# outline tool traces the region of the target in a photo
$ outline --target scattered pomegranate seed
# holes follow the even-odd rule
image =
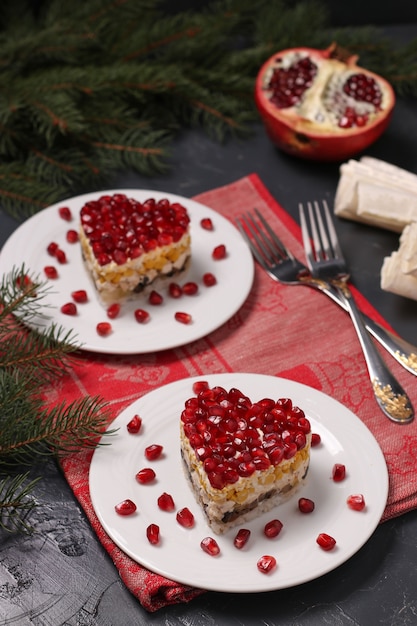
[[[155,479],[156,475],[156,474],[152,468],[143,468],[136,473],[135,477],[137,481],[141,484],[147,484],[151,482]]]
[[[61,306],[61,312],[66,315],[75,316],[77,313],[77,309],[76,305],[72,302],[68,302]]]
[[[162,304],[163,300],[163,296],[153,289],[149,295],[149,296],[148,300],[151,305],[157,305],[155,306]]]
[[[56,242],[51,242],[47,247],[47,251],[49,255],[54,256],[55,256],[56,251],[57,251],[59,246],[58,245]]]
[[[276,565],[276,558],[270,555],[264,555],[259,559],[257,563],[257,567],[260,572],[265,574],[269,573],[275,569]]]
[[[103,337],[109,335],[112,331],[112,327],[110,323],[108,322],[101,322],[96,325],[96,330],[98,334],[98,335],[103,336]]]
[[[267,523],[264,528],[264,533],[267,538],[274,538],[279,535],[282,529],[283,525],[281,521],[277,519],[274,519]]]
[[[311,440],[311,447],[315,447],[319,445],[321,442],[321,436],[317,433],[312,433]]]
[[[314,508],[315,508],[315,504],[311,499],[305,498],[300,498],[298,502],[298,507],[301,513],[308,514],[312,512],[313,512]]]
[[[333,481],[338,482],[340,482],[344,480],[346,476],[346,469],[344,464],[335,463],[332,470],[332,475]]]
[[[55,256],[57,260],[60,264],[64,264],[67,263],[67,258],[65,253],[62,249],[58,248],[57,248],[55,252]]]
[[[123,516],[127,516],[133,514],[137,509],[136,505],[132,500],[128,499],[122,501],[115,506],[115,509],[118,514]]]
[[[45,266],[44,268],[44,272],[48,279],[57,279],[58,277],[58,273],[57,269],[53,266]]]
[[[134,415],[132,419],[128,422],[127,427],[128,432],[132,434],[136,434],[140,431],[142,424],[142,420],[140,416],[136,414],[137,415]]]
[[[160,509],[166,512],[172,512],[175,508],[175,504],[173,499],[171,495],[165,492],[158,497],[157,502]]]
[[[191,323],[192,319],[191,315],[185,312],[176,312],[174,316],[176,321],[186,325]]]
[[[145,448],[145,455],[147,459],[152,461],[158,459],[161,455],[163,450],[163,446],[158,444],[153,444]]]
[[[211,218],[202,218],[200,222],[201,227],[206,230],[212,231],[214,228]]]
[[[365,507],[365,500],[363,495],[361,494],[355,494],[353,495],[349,495],[347,499],[347,505],[352,509],[356,511],[362,511]]]
[[[211,556],[216,556],[220,554],[220,548],[218,544],[214,538],[210,537],[206,537],[201,541],[200,545],[203,550],[204,551]]]
[[[225,258],[226,256],[226,248],[224,244],[220,244],[214,248],[212,254],[212,258],[215,260],[220,260]]]
[[[208,389],[209,387],[209,383],[206,381],[197,381],[193,383],[193,387],[192,388],[194,393],[197,395],[202,391],[204,391]]]
[[[150,319],[150,315],[148,311],[147,311],[143,309],[139,308],[134,311],[134,316],[137,322],[140,323],[145,323]]]
[[[328,551],[332,550],[335,546],[336,544],[336,540],[332,537],[329,535],[325,533],[320,533],[317,538],[316,541],[317,543],[323,550]]]
[[[60,217],[66,221],[71,221],[72,219],[72,215],[71,210],[67,207],[63,206],[65,207],[60,207],[58,210]]]
[[[151,524],[147,527],[146,532],[147,538],[150,544],[155,545],[159,544],[160,538],[160,529],[158,525],[156,524]]]
[[[112,303],[107,309],[106,314],[107,312],[107,317],[111,319],[115,319],[119,314],[121,309],[120,304],[116,303]]]
[[[26,292],[34,286],[33,282],[29,275],[25,274],[17,277],[15,283],[17,287],[18,288]],[[33,293],[32,293],[33,298],[37,294]]]
[[[187,295],[194,295],[198,293],[198,284],[192,281],[188,281],[190,282],[185,283],[182,288],[183,293]]]
[[[251,531],[243,528],[239,530],[234,539],[234,546],[239,549],[241,549],[245,546],[248,541],[250,537]]]
[[[214,274],[210,272],[208,272],[203,275],[202,279],[205,286],[208,287],[215,286],[213,285],[217,284],[217,280]]]
[[[74,244],[74,243],[78,242],[79,238],[77,231],[71,229],[67,231],[66,235],[66,239],[68,243]]]
[[[71,296],[75,302],[80,303],[86,303],[88,300],[88,296],[86,291],[84,290],[77,290],[73,292],[72,291]]]
[[[178,511],[176,515],[177,522],[181,525],[186,528],[191,528],[195,525],[195,521],[194,516],[191,512],[187,507],[184,507],[184,508]]]
[[[170,282],[168,289],[169,295],[173,298],[177,298],[181,297],[182,293],[182,289],[180,285],[174,282],[172,282],[171,284]]]

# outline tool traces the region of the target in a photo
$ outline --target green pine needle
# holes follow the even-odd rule
[[[29,0],[3,0],[0,4],[0,78],[3,88],[0,97],[0,200],[3,210],[20,220],[63,198],[111,185],[120,171],[132,171],[147,176],[164,174],[173,164],[170,147],[173,140],[184,128],[199,127],[217,141],[223,142],[234,136],[247,136],[258,116],[253,99],[254,81],[260,65],[275,51],[299,45],[326,48],[334,41],[358,55],[362,65],[381,74],[391,82],[399,95],[415,97],[417,93],[417,41],[402,47],[395,45],[377,29],[370,27],[332,29],[325,4],[317,0],[305,0],[295,3],[290,0],[226,0],[214,1],[201,9],[178,12],[163,12],[160,0],[126,0],[122,3],[104,0],[63,4],[62,0],[43,0],[37,13]]]

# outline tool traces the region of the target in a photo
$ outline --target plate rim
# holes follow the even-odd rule
[[[100,509],[97,505],[97,496],[94,485],[96,466],[95,462],[103,449],[97,448],[94,452],[89,469],[88,481],[90,490],[91,503],[104,531],[120,549],[141,566],[157,574],[179,583],[210,591],[233,593],[255,593],[278,590],[296,586],[316,579],[332,571],[347,561],[358,552],[374,533],[381,520],[387,502],[389,487],[389,478],[387,465],[379,443],[364,422],[347,407],[339,401],[323,392],[303,383],[273,375],[245,372],[232,372],[226,373],[187,377],[170,382],[146,393],[120,412],[115,419],[121,422],[125,419],[128,411],[140,404],[142,399],[151,397],[164,389],[167,393],[174,387],[192,383],[202,379],[227,387],[223,381],[239,378],[243,381],[246,376],[254,379],[267,379],[296,389],[310,393],[318,399],[324,396],[329,401],[343,410],[362,433],[373,447],[372,453],[380,457],[372,460],[382,472],[378,476],[378,487],[382,495],[367,524],[367,531],[356,544],[354,548],[347,552],[343,558],[335,559],[335,563],[329,562],[328,567],[313,575],[302,577],[297,581],[286,583],[279,579],[275,580],[264,577],[264,581],[257,585],[241,589],[232,585],[228,588],[215,582],[200,584],[186,577],[178,576],[165,568],[157,567],[125,550],[123,544],[113,532],[102,515]],[[212,530],[207,526],[208,532],[216,537]],[[113,421],[109,427],[115,425]]]

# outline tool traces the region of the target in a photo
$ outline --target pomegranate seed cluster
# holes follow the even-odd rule
[[[178,242],[187,230],[190,220],[186,209],[179,203],[172,203],[167,199],[156,200],[151,197],[142,203],[123,194],[115,194],[111,196],[106,195],[85,204],[81,210],[80,217],[84,231],[89,240],[96,259],[99,265],[103,266],[114,261],[118,266],[126,263],[128,259],[133,259],[160,246],[169,245],[173,242]]]
[[[187,400],[181,415],[184,432],[198,460],[202,463],[212,488],[220,489],[239,480],[250,476],[257,470],[263,471],[293,457],[298,451],[306,446],[307,436],[310,432],[310,423],[301,409],[293,405],[291,399],[285,398],[274,400],[266,398],[254,403],[238,389],[233,388],[228,391],[221,387],[201,389],[197,395]]]
[[[304,93],[312,84],[318,70],[317,65],[307,56],[299,59],[288,67],[283,66],[283,59],[278,59],[279,64],[274,70],[267,86],[272,92],[270,99],[273,104],[279,108],[289,108],[299,103]]]

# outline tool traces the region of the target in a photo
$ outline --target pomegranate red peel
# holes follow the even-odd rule
[[[346,57],[333,43],[328,49],[322,50],[304,47],[284,50],[275,54],[264,63],[257,76],[255,88],[255,101],[269,136],[278,147],[286,152],[307,159],[322,161],[345,160],[364,150],[378,139],[388,126],[395,103],[395,94],[390,84],[377,74],[356,65],[357,56]],[[359,75],[373,88],[371,95],[367,95],[368,100],[362,100],[355,95]],[[353,109],[355,121],[342,119],[347,107]],[[307,59],[311,64],[305,61],[306,67],[288,72],[301,59]],[[273,78],[275,68],[288,73],[282,78]],[[280,96],[280,90],[287,91],[287,96]]]

